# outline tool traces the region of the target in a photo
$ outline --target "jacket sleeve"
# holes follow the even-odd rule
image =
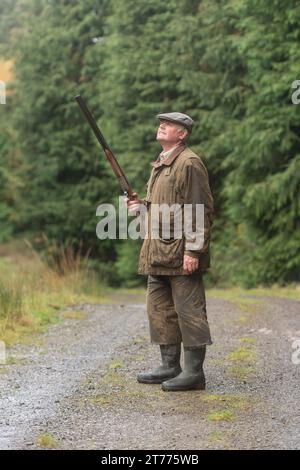
[[[184,235],[185,249],[184,254],[197,258],[203,253],[208,251],[211,237],[211,228],[213,223],[214,213],[213,199],[209,184],[208,172],[199,157],[195,157],[186,162],[183,173],[182,192],[184,204],[190,204],[188,212],[186,205],[184,212]],[[202,205],[196,211],[196,204]],[[198,215],[197,225],[196,223],[196,213]],[[202,213],[203,217],[198,217]]]

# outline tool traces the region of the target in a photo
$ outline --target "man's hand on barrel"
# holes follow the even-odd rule
[[[137,213],[135,212],[139,211],[140,207],[143,203],[142,200],[139,199],[138,193],[134,192],[129,199],[127,196],[125,199],[125,203],[127,206],[129,214],[130,213]]]

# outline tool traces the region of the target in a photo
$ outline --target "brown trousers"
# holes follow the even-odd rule
[[[203,281],[201,273],[195,273],[191,275],[176,275],[172,276],[162,275],[148,275],[147,302],[147,308],[149,321],[151,341],[157,344],[177,344],[183,342],[184,347],[199,347],[212,344],[209,327],[207,319],[205,293]]]

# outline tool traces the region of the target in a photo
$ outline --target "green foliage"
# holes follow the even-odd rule
[[[299,131],[300,117],[299,108],[291,104],[291,84],[297,78],[295,64],[300,58],[300,50],[297,44],[299,33],[297,19],[300,13],[299,5],[294,1],[280,2],[245,2],[232,3],[238,16],[236,23],[239,33],[233,40],[238,54],[242,59],[245,70],[242,77],[242,85],[247,90],[243,98],[243,112],[234,129],[233,140],[233,149],[225,163],[230,170],[224,186],[224,192],[226,199],[226,212],[231,226],[244,227],[237,234],[235,243],[241,244],[239,277],[246,284],[300,281],[299,198],[300,175],[299,168]]]
[[[8,288],[0,282],[0,320],[5,320],[10,316],[16,319],[20,318],[23,312],[22,297],[22,289],[19,285],[17,289]]]
[[[296,0],[273,1],[269,0],[171,0],[167,3],[156,0],[73,0],[16,0],[11,3],[5,0],[0,25],[0,41],[11,38],[15,78],[11,111],[6,119],[0,119],[1,140],[0,155],[0,241],[14,234],[29,235],[36,240],[48,240],[92,250],[90,255],[105,277],[115,284],[120,281],[129,285],[139,282],[136,273],[139,242],[98,241],[95,235],[97,206],[102,202],[116,202],[119,189],[90,130],[82,119],[73,99],[79,92],[86,98],[135,189],[143,196],[151,162],[161,149],[155,140],[156,113],[180,110],[191,115],[197,123],[189,141],[192,148],[202,154],[209,171],[216,212],[212,248],[212,266],[209,283],[242,284],[249,287],[264,283],[300,281],[299,190],[300,184],[299,107],[291,104],[292,82],[298,79],[300,6]]]
[[[1,105],[1,112],[3,108],[3,111],[0,115],[0,244],[10,239],[14,229],[14,225],[17,218],[17,211],[16,207],[20,182],[15,172],[15,170],[17,163],[14,152],[14,147],[10,133],[9,127],[7,123],[10,112],[9,105]]]
[[[34,3],[36,19],[30,28],[21,32],[22,41],[17,48],[15,58],[15,106],[13,116],[14,125],[18,133],[18,140],[24,164],[21,172],[26,184],[26,194],[19,205],[20,216],[17,222],[17,230],[34,236],[37,241],[45,241],[45,235],[51,244],[53,240],[66,244],[82,243],[84,252],[91,249],[102,256],[110,247],[110,243],[100,245],[95,235],[96,209],[105,196],[105,203],[116,185],[109,181],[107,167],[93,136],[89,128],[84,121],[74,98],[79,93],[86,97],[94,111],[97,119],[100,115],[96,86],[101,77],[101,65],[102,57],[101,48],[92,60],[90,49],[97,47],[92,39],[103,35],[103,11],[107,5],[103,0],[96,5],[93,0],[82,2],[70,2],[56,0],[52,2],[42,1]]]
[[[119,278],[124,286],[129,287],[135,287],[139,285],[143,282],[141,278],[136,276],[136,272],[138,263],[139,252],[141,245],[138,241],[134,240],[128,240],[118,246],[118,258],[115,266],[118,274]]]

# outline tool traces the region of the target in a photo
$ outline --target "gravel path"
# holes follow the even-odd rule
[[[81,315],[50,327],[47,333],[40,336],[41,344],[13,347],[9,353],[16,363],[0,367],[0,449],[39,449],[42,444],[63,449],[300,449],[300,366],[292,362],[292,342],[300,337],[300,302],[275,298],[260,298],[246,295],[237,302],[208,297],[208,312],[214,343],[208,350],[206,368],[208,386],[205,392],[198,391],[169,393],[163,392],[158,385],[143,385],[136,382],[136,373],[156,365],[159,357],[157,346],[149,344],[145,304],[141,303],[102,305],[82,305],[75,308]]]

